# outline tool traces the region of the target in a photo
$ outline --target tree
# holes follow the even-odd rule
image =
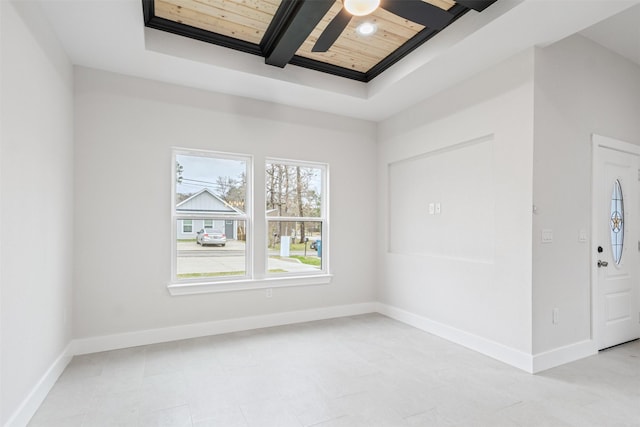
[[[176,182],[178,183],[182,183],[183,179],[182,173],[183,175],[184,168],[177,160],[176,162]]]
[[[192,195],[196,193],[176,193],[176,204],[178,204],[192,196]]]
[[[311,186],[312,179],[317,176],[318,169],[307,167],[278,164],[268,164],[266,168],[266,211],[275,211],[277,216],[300,217],[319,216],[320,210],[320,196]],[[307,233],[306,225],[303,221],[293,222],[278,221],[272,232],[279,236],[293,234],[294,238],[299,236],[299,241],[303,243]]]
[[[226,177],[218,176],[216,179],[215,185],[217,194],[218,194],[224,197],[232,186],[233,186],[233,181],[230,177],[224,176]]]
[[[231,184],[225,196],[225,200],[231,205],[239,209],[244,212],[245,211],[246,189],[246,175],[243,171],[237,179],[230,179]]]
[[[217,194],[230,205],[244,212],[245,210],[246,186],[246,175],[243,171],[237,178],[226,177],[217,177],[215,186]]]

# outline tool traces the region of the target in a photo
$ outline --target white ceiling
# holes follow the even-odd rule
[[[580,32],[586,37],[640,65],[640,4],[635,6]]]
[[[41,0],[42,8],[73,63],[78,65],[171,83],[369,120],[378,121],[396,114],[420,101],[532,46],[544,46],[598,24],[582,33],[586,36],[640,64],[640,5],[627,14],[622,11],[639,4],[640,0],[500,0],[482,13],[472,11],[369,83],[357,82],[290,65],[282,69],[265,65],[263,58],[153,30],[144,28],[141,0]]]

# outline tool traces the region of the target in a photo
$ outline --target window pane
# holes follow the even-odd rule
[[[310,217],[321,217],[322,197],[322,168],[308,167],[271,163],[266,163],[266,206],[267,216]]]
[[[611,205],[610,209],[611,213],[610,219],[611,237],[611,243],[613,258],[616,264],[620,264],[623,251],[624,235],[624,203],[620,180],[615,180],[611,200]]]
[[[193,225],[195,232],[187,236],[178,233],[176,241],[177,255],[176,274],[178,279],[200,278],[213,277],[217,278],[237,275],[241,276],[246,275],[246,221],[242,220],[216,219],[212,220],[213,228],[204,227],[205,219],[193,219]]]
[[[177,214],[200,212],[206,213],[245,214],[246,199],[246,182],[247,162],[243,160],[198,156],[176,154],[176,178],[175,201]]]
[[[316,272],[322,269],[322,244],[321,240],[322,232],[322,221],[305,222],[268,221],[268,273],[304,272]]]
[[[185,234],[191,234],[193,231],[193,227],[192,220],[183,220],[182,223],[182,233]]]

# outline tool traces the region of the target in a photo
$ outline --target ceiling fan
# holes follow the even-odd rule
[[[312,52],[327,52],[349,24],[353,16],[365,16],[371,14],[379,7],[398,16],[434,30],[439,31],[446,27],[455,16],[443,9],[421,0],[342,0],[343,7],[326,27],[312,48]],[[497,0],[461,0],[455,2],[471,9],[482,11]]]

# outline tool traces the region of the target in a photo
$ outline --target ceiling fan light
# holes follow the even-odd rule
[[[369,15],[377,9],[380,4],[380,0],[344,0],[344,7],[351,15],[356,16],[362,16]]]
[[[360,35],[364,36],[368,36],[373,35],[377,31],[377,27],[374,23],[368,22],[364,22],[358,26],[357,25],[356,30]]]

